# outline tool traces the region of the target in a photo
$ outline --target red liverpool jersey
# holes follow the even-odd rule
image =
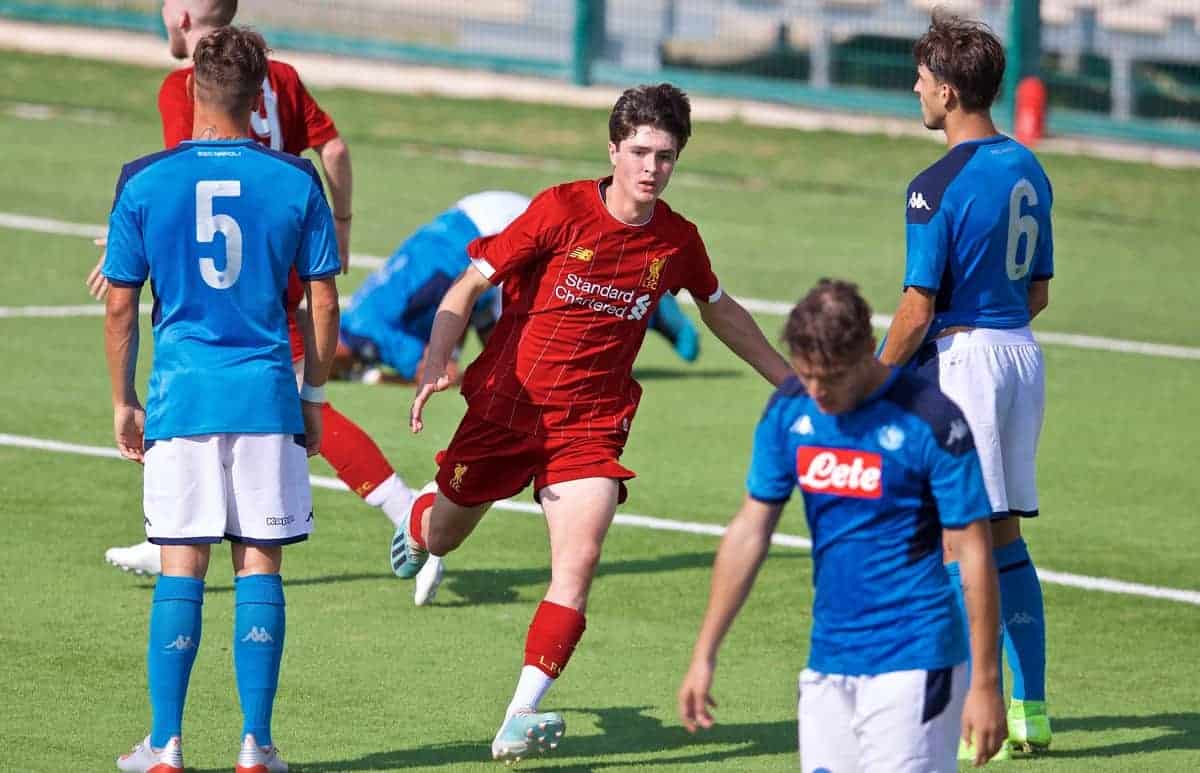
[[[531,434],[588,436],[594,433],[627,432],[642,393],[632,374],[632,367],[647,329],[648,317],[664,293],[686,289],[701,302],[716,302],[722,291],[697,228],[659,200],[648,223],[636,227],[619,221],[606,208],[601,191],[611,179],[569,182],[538,194],[526,211],[501,233],[473,241],[467,249],[474,265],[494,284],[504,283],[504,311],[484,350],[465,372],[462,390],[472,414],[491,422]]]
[[[338,133],[335,124],[310,95],[293,66],[269,59],[267,76],[263,84],[263,106],[251,118],[251,135],[262,145],[298,156],[309,148],[316,148],[337,137]],[[170,73],[163,81],[158,97],[165,147],[172,148],[193,136],[194,107],[186,85],[194,67],[187,67]],[[290,274],[285,303],[288,313],[289,336],[294,360],[304,356],[303,339],[296,325],[295,312],[304,294],[303,286],[294,270]]]
[[[286,63],[269,60],[267,77],[263,84],[263,107],[251,117],[251,134],[260,144],[298,156],[309,148],[316,148],[337,137],[338,133],[334,123],[309,94],[295,69]],[[173,72],[166,77],[160,89],[158,103],[162,123],[165,147],[172,148],[185,140],[193,139],[193,104],[187,89],[187,81],[194,68],[188,67]]]

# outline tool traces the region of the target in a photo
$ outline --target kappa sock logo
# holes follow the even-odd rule
[[[1015,613],[1009,620],[1005,621],[1005,625],[1028,625],[1036,623],[1036,619],[1031,615],[1022,610]]]
[[[249,632],[241,640],[241,642],[251,642],[263,644],[268,643],[273,643],[273,638],[265,628],[258,626],[252,626]]]
[[[164,647],[164,651],[182,652],[196,649],[196,644],[190,636],[186,636],[179,634],[176,638]]]

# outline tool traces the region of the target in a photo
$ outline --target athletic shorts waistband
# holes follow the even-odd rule
[[[1005,329],[980,327],[947,335],[933,341],[939,354],[950,350],[973,347],[1019,346],[1037,344],[1030,325],[1017,328]]]

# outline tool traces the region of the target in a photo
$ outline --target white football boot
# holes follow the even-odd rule
[[[157,575],[161,573],[161,560],[160,547],[147,541],[127,547],[115,547],[108,549],[105,553],[105,561],[125,571],[130,571],[140,575],[146,574]]]
[[[181,740],[178,736],[172,737],[164,748],[158,749],[152,747],[149,735],[140,743],[135,745],[131,751],[118,757],[116,761],[117,768],[125,773],[184,773]]]
[[[274,746],[265,747],[259,746],[253,734],[247,734],[244,738],[235,769],[235,773],[287,773],[288,765],[280,758],[278,747]]]

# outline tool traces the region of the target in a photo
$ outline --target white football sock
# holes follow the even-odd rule
[[[412,492],[398,475],[393,473],[389,478],[368,494],[365,500],[367,504],[380,508],[393,524],[398,527],[408,518],[413,500]]]
[[[541,699],[556,680],[546,675],[541,669],[526,664],[522,669],[514,696],[506,712],[506,718],[523,709],[527,709],[537,712]]]

